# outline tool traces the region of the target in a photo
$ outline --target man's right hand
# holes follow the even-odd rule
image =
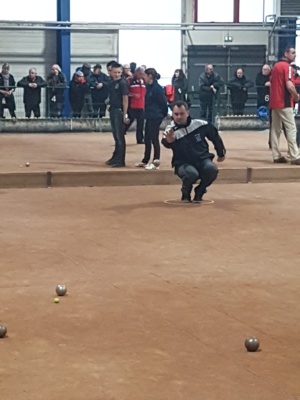
[[[173,143],[175,140],[175,133],[173,129],[169,129],[169,130],[164,132],[164,134],[163,134],[166,139],[167,142],[169,143]]]

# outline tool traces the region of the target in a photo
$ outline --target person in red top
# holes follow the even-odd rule
[[[137,68],[133,76],[128,78],[127,81],[129,89],[129,104],[128,115],[129,119],[128,123],[126,127],[126,133],[135,119],[136,121],[136,138],[137,144],[144,144],[144,136],[143,132],[144,128],[144,113],[145,103],[146,87],[144,81],[144,68]]]
[[[297,130],[293,111],[294,107],[294,103],[299,101],[299,97],[294,84],[294,69],[290,64],[295,61],[296,55],[295,47],[287,47],[284,53],[283,59],[276,63],[272,70],[270,82],[271,82],[270,91],[270,108],[272,113],[271,134],[271,144],[273,159],[275,163],[287,163],[287,159],[283,157],[279,149],[279,138],[283,128],[285,132],[288,145],[288,152],[292,165],[300,165],[300,156],[298,147],[296,141]]]

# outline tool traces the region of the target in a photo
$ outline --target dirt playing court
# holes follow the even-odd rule
[[[179,186],[170,186],[0,190],[1,229],[0,288],[0,322],[8,326],[8,337],[0,340],[0,398],[11,400],[230,400],[277,400],[300,399],[299,284],[299,207],[300,187],[298,183],[273,184],[214,185],[206,197],[215,200],[214,204],[206,206],[176,206],[164,204],[165,199],[179,198]],[[260,338],[262,352],[247,353],[243,342],[249,334]],[[68,285],[68,296],[61,298],[60,304],[54,304],[55,288],[59,282]]]

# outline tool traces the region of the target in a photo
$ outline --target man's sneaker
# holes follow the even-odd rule
[[[109,167],[114,168],[121,168],[126,166],[125,163],[114,163],[109,165],[111,166]]]
[[[281,163],[279,164],[287,163],[287,159],[285,157],[281,157],[277,159],[273,159],[275,160],[272,162],[277,163]]]
[[[156,167],[153,163],[149,163],[149,164],[145,166],[145,170],[158,170],[159,168],[160,167]]]
[[[136,162],[135,167],[141,168],[144,168],[148,165],[146,163],[140,162],[141,163],[137,163]]]
[[[300,165],[300,158],[299,158],[295,160],[293,160],[291,161],[291,165]]]
[[[110,166],[116,163],[113,159],[110,159],[106,161],[105,164],[109,166]]]

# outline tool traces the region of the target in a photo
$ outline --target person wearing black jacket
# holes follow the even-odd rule
[[[199,90],[200,112],[200,118],[204,118],[209,122],[213,122],[213,107],[215,103],[221,87],[225,84],[222,79],[216,72],[215,74],[213,66],[214,65],[208,64],[205,67],[205,72],[199,76]]]
[[[9,73],[10,67],[8,63],[4,63],[2,67],[2,71],[0,74],[0,118],[4,118],[4,106],[8,109],[10,114],[12,118],[16,118],[15,110],[16,108],[15,101],[13,93],[15,89],[15,85],[16,85],[14,77]]]
[[[172,85],[174,89],[174,101],[180,101],[178,100],[187,101],[187,97],[188,83],[187,79],[182,69],[176,69],[172,78]]]
[[[244,73],[244,68],[238,68],[235,73],[233,78],[228,82],[227,86],[230,92],[231,96],[232,109],[233,115],[243,115],[244,113],[245,104],[248,98],[248,89],[253,86],[253,82],[247,79]]]
[[[257,74],[256,80],[257,96],[257,108],[258,108],[262,106],[269,108],[270,85],[270,79],[271,69],[269,65],[265,64],[262,68],[261,72]]]
[[[41,77],[37,75],[37,72],[35,68],[31,68],[29,71],[29,75],[20,80],[17,85],[19,87],[23,87],[24,91],[23,100],[25,108],[25,114],[27,118],[31,118],[31,113],[33,112],[35,118],[39,118],[40,116],[41,91],[41,88],[47,86],[47,82]]]
[[[86,97],[90,92],[90,88],[85,79],[82,71],[78,70],[74,75],[70,83],[69,95],[69,99],[72,110],[72,117],[76,118],[80,118],[84,107]]]
[[[172,111],[173,122],[166,129],[162,140],[162,144],[173,151],[172,166],[175,170],[175,174],[179,176],[182,181],[182,202],[191,202],[191,194],[193,186],[199,178],[201,183],[195,189],[194,202],[200,203],[209,186],[216,180],[218,173],[218,169],[215,163],[213,163],[214,154],[209,152],[208,140],[213,143],[218,157],[216,161],[220,162],[224,161],[226,152],[223,142],[215,126],[207,121],[194,119],[189,118],[188,105],[183,101],[173,102]]]
[[[168,109],[167,100],[163,88],[159,85],[158,80],[160,76],[154,68],[149,68],[145,70],[144,80],[146,84],[145,109],[145,117],[146,121],[145,128],[145,135],[144,139],[145,145],[145,149],[144,156],[141,163],[136,164],[137,167],[143,167],[148,170],[153,170],[158,169],[160,162],[160,154],[159,131],[162,120],[168,115]],[[153,162],[150,164],[151,151],[152,143],[154,151]]]
[[[64,100],[64,91],[67,85],[65,76],[62,72],[60,66],[55,63],[51,68],[51,73],[47,76],[48,92],[48,97],[50,105],[50,118],[60,118],[61,116]]]
[[[100,64],[96,64],[93,68],[94,87],[92,91],[92,98],[94,114],[93,115],[94,118],[101,118],[105,116],[106,110],[106,105],[105,101],[107,100],[108,96],[108,87],[109,79],[106,74],[102,72],[102,67]]]

